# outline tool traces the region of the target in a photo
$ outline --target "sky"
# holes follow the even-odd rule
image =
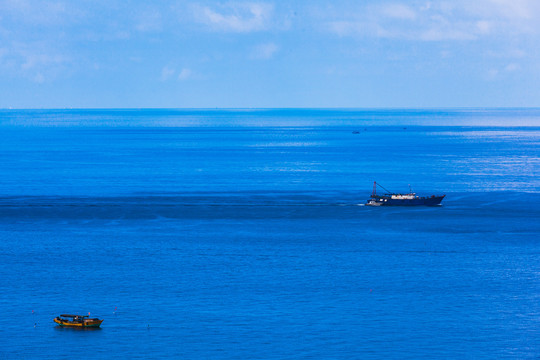
[[[0,0],[0,108],[351,108],[524,107],[540,107],[540,0],[391,0],[369,1],[355,0],[268,1],[92,0]]]

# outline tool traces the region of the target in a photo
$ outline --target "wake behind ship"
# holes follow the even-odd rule
[[[366,204],[369,206],[434,206],[439,205],[445,196],[446,195],[434,195],[421,197],[412,192],[406,194],[392,193],[374,181],[373,192]],[[382,195],[378,195],[375,190],[378,185],[388,193]]]

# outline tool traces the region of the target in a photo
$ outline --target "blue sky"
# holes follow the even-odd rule
[[[326,107],[380,108],[385,107],[540,107],[540,0],[365,1],[184,1],[84,0],[74,1],[0,0],[0,108],[123,108],[164,107],[173,108]]]

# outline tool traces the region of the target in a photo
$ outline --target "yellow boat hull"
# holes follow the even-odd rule
[[[55,317],[54,322],[61,326],[72,327],[83,328],[96,327],[100,327],[100,326],[103,321],[104,320],[95,319],[91,319],[85,320],[82,322],[76,322],[68,321],[56,318]]]

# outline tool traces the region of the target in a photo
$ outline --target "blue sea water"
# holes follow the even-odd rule
[[[540,355],[540,109],[408,110],[275,110],[2,110],[0,118],[0,359],[69,359],[90,353],[92,358],[281,359],[457,358],[480,359],[539,359]],[[409,208],[365,207],[374,179],[393,191],[408,191],[409,183],[418,194],[447,194],[441,207]],[[60,313],[86,313],[105,319],[100,330],[59,329],[51,320]]]

